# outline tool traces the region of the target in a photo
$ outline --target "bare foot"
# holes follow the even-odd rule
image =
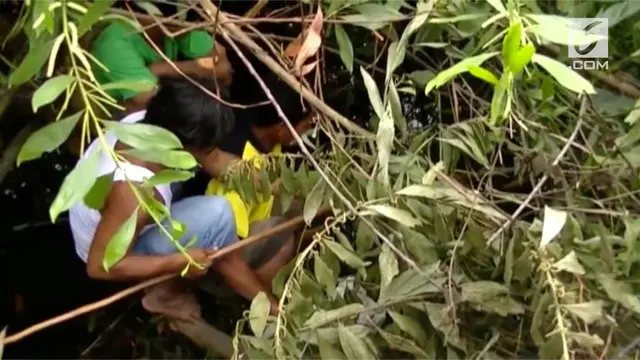
[[[152,313],[162,314],[174,318],[186,321],[191,321],[200,319],[201,313],[200,305],[194,295],[187,290],[180,282],[178,278],[157,285],[151,288],[141,301],[144,309]]]

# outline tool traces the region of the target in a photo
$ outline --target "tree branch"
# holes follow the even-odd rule
[[[2,343],[5,345],[17,342],[33,334],[55,325],[102,308],[146,288],[165,281],[177,276],[179,274],[169,274],[147,280],[94,303],[88,304],[66,313],[47,320],[37,324],[5,338]],[[232,245],[221,249],[211,256],[210,259],[214,260],[230,253],[244,248],[250,244],[264,240],[272,236],[292,229],[304,222],[303,216],[297,216],[261,233],[251,236]],[[318,216],[327,213],[330,209],[326,207],[318,210]]]

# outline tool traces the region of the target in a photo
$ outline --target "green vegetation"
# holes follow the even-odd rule
[[[287,159],[273,159],[262,176],[283,181],[285,208],[294,195],[305,197],[304,216],[309,222],[323,204],[334,210],[325,227],[272,284],[281,301],[280,316],[270,317],[267,297],[257,296],[235,334],[237,355],[244,351],[252,358],[312,358],[335,359],[384,358],[465,358],[490,359],[535,356],[542,358],[612,358],[640,335],[639,265],[640,209],[638,170],[640,163],[640,79],[640,2],[487,0],[354,1],[324,0],[319,8],[308,0],[290,14],[323,12],[323,46],[337,53],[346,70],[363,81],[374,116],[363,120],[376,139],[342,130],[327,116],[318,125],[331,141],[321,146],[317,137],[306,137],[317,145],[313,156],[320,172],[308,161],[294,172]],[[118,125],[102,114],[111,114],[117,105],[92,76],[94,60],[80,44],[82,36],[96,23],[123,17],[108,11],[113,1],[30,1],[25,2],[20,19],[7,38],[25,33],[29,49],[4,80],[4,89],[32,82],[39,85],[32,98],[33,111],[55,103],[58,120],[35,132],[21,149],[17,164],[34,159],[62,145],[78,123],[85,146],[92,132],[102,141],[105,129],[113,130],[137,155],[150,157],[172,169],[148,180],[156,185],[186,178],[195,161],[171,133],[147,125]],[[572,27],[567,17],[607,17],[609,28],[608,69],[577,72],[568,67],[567,46],[571,39],[587,46],[600,38]],[[77,200],[90,198],[98,205],[106,187],[97,179],[87,176],[98,164],[93,157],[69,173],[49,211],[53,222]],[[435,104],[435,123],[415,130],[400,99],[424,94]],[[131,239],[133,221],[128,221],[114,238],[104,261],[106,267],[119,260]],[[169,215],[164,206],[148,195],[148,185],[132,186],[140,201],[140,211],[148,211],[157,222]],[[245,197],[254,198],[257,192],[241,171],[230,174],[228,182]],[[83,106],[77,113],[67,110],[73,94],[81,98]],[[178,237],[185,229],[176,221],[169,236]],[[277,36],[265,36],[275,49],[283,47]],[[120,83],[106,86],[140,88],[146,84]],[[110,150],[109,155],[122,162],[121,154]],[[154,12],[153,4],[146,3],[145,9]]]

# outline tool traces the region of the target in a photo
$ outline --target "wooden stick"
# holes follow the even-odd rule
[[[2,343],[5,345],[13,343],[23,339],[28,336],[50,327],[74,318],[84,314],[89,313],[113,303],[146,288],[163,282],[179,275],[177,274],[168,274],[151,279],[130,287],[106,298],[96,302],[82,306],[74,310],[39,323],[5,338]],[[230,246],[221,249],[208,258],[212,260],[216,259],[238,250],[242,249],[251,244],[264,240],[269,237],[294,228],[304,222],[303,216],[297,216],[259,234],[253,235]],[[317,216],[327,213],[331,210],[325,206],[318,211]]]

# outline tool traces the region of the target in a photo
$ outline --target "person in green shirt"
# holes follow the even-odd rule
[[[104,28],[93,42],[91,46],[91,53],[104,67],[94,66],[94,73],[99,83],[104,84],[125,81],[148,81],[155,84],[160,76],[177,75],[175,68],[165,60],[147,40],[143,34],[129,23],[122,21],[114,21]],[[145,31],[151,41],[184,73],[191,76],[206,77],[215,77],[222,86],[228,86],[231,81],[232,68],[227,58],[224,47],[215,43],[211,35],[204,31],[198,30],[191,31],[174,38],[167,37],[158,26],[153,26]],[[150,91],[138,91],[128,88],[110,89],[106,92],[127,109],[127,112],[142,110],[155,92],[155,88]]]

